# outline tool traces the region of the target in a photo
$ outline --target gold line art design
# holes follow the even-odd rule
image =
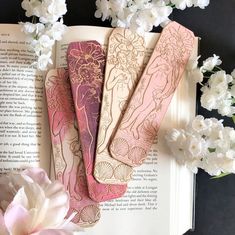
[[[101,105],[102,89],[103,85],[105,58],[105,54],[100,44],[95,41],[84,41],[82,42],[74,42],[69,44],[67,55],[68,61],[69,74],[71,83],[71,88],[73,96],[80,137],[81,146],[86,173],[89,193],[91,199],[98,202],[105,201],[120,197],[123,195],[126,190],[126,185],[112,185],[99,183],[93,176],[93,171],[96,155],[96,147],[98,130],[99,116]]]
[[[73,222],[78,224],[81,226],[86,227],[94,225],[100,219],[99,205],[89,198],[88,190],[85,172],[85,167],[83,161],[80,141],[79,139],[77,122],[75,117],[75,113],[72,96],[69,80],[68,71],[64,69],[57,69],[49,71],[45,82],[50,128],[53,154],[55,166],[55,173],[56,179],[63,183],[64,186],[68,191],[70,195],[70,207],[67,216],[71,215],[72,213],[76,212],[76,216],[73,218]],[[90,219],[85,218],[86,213],[90,213]]]
[[[164,29],[156,46],[148,64],[130,101],[126,112],[114,137],[110,146],[111,155],[116,159],[131,166],[136,166],[141,165],[147,156],[147,154],[156,136],[160,126],[160,124],[166,112],[174,93],[183,74],[185,66],[191,54],[194,44],[194,36],[192,32],[175,22],[172,22]],[[126,144],[125,150],[119,151],[119,150],[123,145],[124,140]]]
[[[98,142],[96,152],[96,160],[94,172],[95,177],[100,183],[121,184],[126,184],[131,178],[132,170],[129,166],[125,166],[120,167],[122,164],[111,157],[108,148],[111,139],[116,129],[117,124],[125,111],[127,103],[131,96],[135,88],[143,66],[144,59],[145,45],[144,39],[136,34],[132,33],[130,30],[118,28],[114,29],[109,39],[108,52],[105,75],[102,103],[98,136]]]

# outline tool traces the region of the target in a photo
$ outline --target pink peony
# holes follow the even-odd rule
[[[59,181],[51,182],[49,179],[45,171],[39,168],[31,168],[22,172],[3,176],[0,177],[0,185],[1,189],[0,196],[0,235],[7,235],[9,234],[14,235],[68,235],[73,234],[73,231],[79,231],[79,227],[71,222],[70,222],[72,218],[65,219],[69,208],[69,194],[64,189],[63,185]]]

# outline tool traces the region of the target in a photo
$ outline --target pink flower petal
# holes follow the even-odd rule
[[[7,235],[8,234],[7,229],[5,225],[3,213],[0,208],[0,234],[3,235]]]
[[[73,232],[72,231],[68,231],[59,229],[49,229],[45,230],[42,230],[38,232],[31,234],[32,235],[73,235]]]
[[[51,182],[48,177],[46,172],[42,169],[40,168],[36,168],[37,167],[33,168],[29,168],[27,169],[22,172],[22,176],[26,176],[30,177],[33,181],[37,183],[41,186],[43,185],[50,184]]]
[[[15,205],[11,207],[11,204],[7,209],[4,215],[5,224],[8,230],[11,234],[17,235],[28,234],[28,230],[27,225],[28,225],[30,220],[31,220],[28,212],[25,208],[20,205]]]

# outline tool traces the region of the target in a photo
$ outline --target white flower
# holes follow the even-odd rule
[[[43,48],[51,48],[54,44],[54,40],[53,40],[47,35],[43,35],[39,37],[38,42],[41,46]]]
[[[35,32],[36,30],[36,25],[32,23],[28,22],[24,23],[22,23],[20,24],[24,27],[22,27],[22,31],[26,34],[31,34]]]
[[[192,70],[187,72],[187,77],[191,80],[196,83],[201,83],[203,80],[203,74],[199,68]]]
[[[201,168],[205,170],[208,174],[215,176],[217,176],[221,174],[222,172],[220,167],[218,163],[219,163],[219,159],[217,153],[213,152],[213,153],[208,154],[208,156],[202,159],[201,166]]]
[[[211,0],[194,0],[192,1],[194,6],[197,7],[201,8],[202,9],[203,9],[207,6],[209,5],[210,1]]]
[[[29,36],[31,42],[31,46],[39,60],[33,64],[37,64],[38,69],[43,70],[47,69],[46,65],[52,64],[52,61],[49,55],[51,56],[51,52],[54,44],[56,40],[61,40],[62,36],[66,29],[66,27],[63,23],[62,17],[67,11],[65,0],[25,0],[22,2],[22,6],[26,11],[26,16],[35,16],[39,18],[40,23],[34,24],[28,22],[22,23],[22,31]],[[59,23],[57,21],[60,19]]]
[[[41,23],[54,23],[66,13],[67,11],[65,0],[43,0],[42,3],[42,13],[39,19]]]
[[[176,159],[179,164],[183,164],[187,166],[192,172],[196,173],[198,168],[202,168],[211,175],[218,175],[222,173],[235,173],[235,130],[230,127],[223,127],[222,120],[218,120],[214,118],[205,119],[201,116],[196,116],[184,131],[184,129],[179,130],[175,129],[168,131],[166,137],[167,143],[172,153]]]
[[[199,115],[197,115],[192,121],[190,127],[194,131],[197,133],[201,134],[205,134],[209,129],[211,126],[211,121],[210,123],[207,119],[206,121],[203,116]]]
[[[185,148],[186,156],[187,156],[192,159],[201,159],[204,155],[207,149],[207,145],[204,139],[195,135],[187,135],[187,139],[185,144]]]
[[[166,135],[166,137],[167,143],[172,152],[176,158],[177,162],[181,164],[185,164],[185,163],[187,159],[184,154],[185,143],[186,141],[186,137],[183,130],[171,129],[173,130],[168,131]]]
[[[199,1],[193,0],[175,0],[171,1],[167,0],[158,0],[154,1],[150,0],[96,0],[96,5],[97,9],[95,13],[95,17],[102,18],[103,21],[107,19],[111,19],[111,25],[114,27],[120,27],[129,28],[133,31],[138,33],[142,35],[146,32],[152,30],[153,26],[158,26],[160,25],[164,27],[169,21],[169,16],[172,12],[173,8],[171,5],[173,2],[177,7],[182,9],[186,7],[197,6],[203,8],[209,0],[197,0]]]
[[[58,40],[58,41],[62,39],[62,35],[64,34],[66,30],[66,26],[63,23],[63,21],[59,21],[59,22],[54,23],[48,31],[46,32],[48,36],[54,40]]]
[[[234,113],[234,109],[235,107],[232,107],[232,101],[231,99],[225,100],[227,99],[223,100],[219,103],[218,110],[218,114],[219,112],[222,116],[226,116],[231,117]]]
[[[178,9],[184,10],[186,7],[192,7],[193,5],[192,0],[171,0],[172,3],[176,5],[174,6]]]
[[[193,59],[189,59],[188,64],[187,62],[186,70],[189,71],[194,70],[198,68],[198,61],[201,56],[199,56]]]
[[[51,52],[46,53],[48,54],[43,54],[38,57],[37,66],[38,69],[42,71],[48,70],[47,69],[47,68],[49,64],[53,64],[51,57]]]
[[[207,87],[202,87],[201,89],[203,93],[202,94],[200,100],[202,107],[203,107],[210,111],[213,109],[216,109],[217,105],[217,101],[215,92],[211,91],[212,90]]]
[[[21,5],[24,10],[26,10],[26,16],[28,17],[35,16],[40,17],[42,9],[41,8],[41,4],[42,4],[40,0],[23,0],[23,3],[22,1]]]
[[[231,96],[235,97],[235,85],[232,85],[230,89]]]
[[[97,0],[96,3],[96,5],[97,9],[95,13],[95,17],[100,18],[102,17],[102,21],[104,21],[104,20],[109,18],[111,12],[110,11],[111,6],[110,5],[110,1],[104,0]]]
[[[220,86],[220,87],[222,86],[225,91],[228,87],[228,82],[229,84],[232,80],[232,79],[231,75],[227,75],[225,71],[223,70],[220,71],[215,72],[217,73],[211,75],[210,79],[208,81],[209,86],[213,88],[214,87]]]
[[[207,71],[211,71],[215,68],[214,67],[219,65],[223,62],[218,58],[220,57],[214,54],[213,57],[211,57],[207,58],[204,62],[203,60],[203,66],[200,68],[203,73]]]
[[[234,80],[235,78],[235,69],[234,69],[231,74],[231,75],[233,78]]]

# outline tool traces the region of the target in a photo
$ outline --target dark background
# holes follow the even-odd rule
[[[235,0],[211,0],[210,5],[204,10],[197,8],[191,8],[184,11],[175,10],[171,18],[192,30],[195,34],[201,38],[200,49],[200,53],[202,56],[202,60],[214,54],[219,55],[223,61],[222,67],[229,73],[235,66]],[[196,195],[196,216],[195,231],[186,233],[188,235],[235,235],[235,175],[231,175],[221,179],[212,180],[209,175],[201,171],[197,174]],[[67,0],[68,12],[64,19],[66,25],[84,25],[111,26],[108,21],[102,22],[101,20],[94,17],[95,7],[95,0]],[[26,20],[23,11],[20,6],[21,0],[0,0],[0,23],[15,23]],[[207,117],[214,116],[221,118],[215,113],[208,112],[198,105],[198,113]],[[224,123],[227,125],[232,125],[231,120],[227,118]],[[200,95],[199,88],[198,89],[198,95]]]

